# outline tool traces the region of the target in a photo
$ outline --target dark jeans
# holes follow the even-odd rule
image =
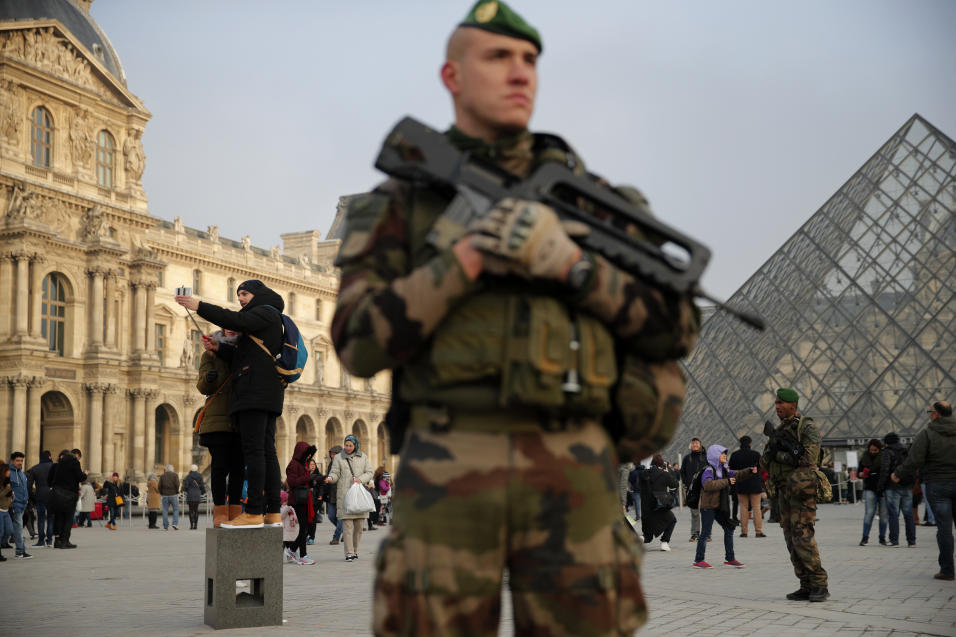
[[[889,542],[894,545],[899,543],[899,516],[901,512],[905,525],[905,536],[908,544],[916,544],[916,533],[912,502],[913,502],[911,488],[888,488],[884,491],[888,520]]]
[[[63,544],[69,543],[72,529],[73,516],[78,498],[78,495],[69,500],[69,505],[64,506],[61,510],[54,510],[55,517],[54,526],[58,541]]]
[[[188,508],[188,515],[190,522],[192,528],[198,528],[199,510],[200,502],[196,501],[187,502]]]
[[[55,533],[55,515],[49,508],[47,503],[36,501],[37,521],[38,543],[52,543]]]
[[[949,482],[926,482],[927,496],[936,519],[936,537],[939,550],[938,562],[940,567],[940,574],[954,576],[954,545],[953,529],[954,523],[954,509],[956,509],[956,481]]]
[[[293,506],[298,522],[298,536],[291,546],[293,552],[298,549],[300,557],[305,557],[307,554],[308,529],[309,525],[307,521],[308,517],[307,503],[298,503]]]
[[[108,524],[115,524],[117,519],[121,515],[120,511],[120,507],[112,503],[108,505],[109,513],[109,517]]]
[[[243,451],[239,435],[224,432],[217,432],[203,436],[205,446],[209,449],[211,461],[210,469],[211,473],[210,481],[213,503],[219,506],[227,504],[227,495],[229,503],[236,505],[241,502],[242,485],[244,478],[244,462]]]
[[[159,528],[157,524],[157,520],[159,511],[153,510],[149,510],[148,513],[148,528]]]
[[[247,495],[246,512],[250,514],[279,513],[281,505],[280,497],[281,485],[281,476],[275,447],[276,415],[260,410],[246,410],[235,413],[240,434],[244,460],[246,465]]]
[[[724,534],[725,560],[732,561],[735,559],[733,541],[734,531],[736,527],[723,516],[717,516],[718,511],[715,509],[701,509],[701,530],[698,539],[695,558],[694,562],[699,562],[704,560],[706,550],[707,540],[710,536],[713,525],[715,521],[723,528]]]
[[[335,527],[332,538],[332,540],[340,540],[343,530],[342,522],[337,517],[337,503],[327,503],[327,513],[329,520]]]

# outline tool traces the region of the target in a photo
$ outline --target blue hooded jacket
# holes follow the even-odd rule
[[[735,476],[737,472],[730,469],[724,462],[723,466],[719,461],[720,456],[728,451],[727,448],[720,445],[711,445],[707,450],[707,461],[710,466],[704,469],[701,480],[702,484],[715,479],[723,479],[729,477]],[[716,469],[716,476],[714,470],[714,469]]]
[[[10,465],[10,480],[14,498],[12,506],[15,512],[20,512],[24,511],[27,505],[29,496],[27,478],[25,474],[21,469],[17,469],[12,465]]]

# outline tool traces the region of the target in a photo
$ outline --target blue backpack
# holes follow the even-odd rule
[[[285,384],[293,383],[300,378],[308,358],[307,350],[299,329],[290,317],[280,312],[283,328],[283,336],[279,353],[274,356],[260,339],[252,335],[248,336],[273,359],[274,357],[276,370]],[[269,305],[265,305],[268,307],[278,312],[278,309]]]

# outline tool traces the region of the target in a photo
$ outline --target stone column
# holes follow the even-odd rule
[[[105,385],[103,398],[104,410],[104,418],[102,439],[98,442],[101,446],[102,452],[102,460],[101,465],[105,473],[117,470],[115,463],[114,437],[115,417],[115,410],[111,408],[115,402],[115,396],[118,392],[118,386],[114,384]],[[124,419],[128,416],[125,410],[123,414]],[[98,441],[92,441],[94,446]]]
[[[104,271],[100,268],[93,267],[87,270],[87,274],[91,277],[92,281],[91,286],[89,319],[88,342],[88,349],[97,349],[103,344],[104,316],[103,312],[104,298]]]
[[[41,439],[41,400],[43,392],[43,387],[47,381],[46,377],[36,376],[31,378],[28,385],[27,443],[25,451],[28,463],[34,463],[39,456]]]
[[[143,464],[145,457],[145,394],[146,390],[138,388],[132,388],[128,390],[132,400],[132,427],[129,438],[128,447],[129,461],[125,464],[136,472],[140,472],[144,470]]]
[[[155,408],[155,400],[159,395],[158,390],[147,390],[145,394],[145,399],[143,404],[145,424],[145,444],[144,467],[144,473],[148,474],[155,463],[155,431],[156,427]]]
[[[154,281],[146,284],[146,305],[145,318],[146,352],[150,357],[155,356],[156,352],[155,339],[155,315],[154,311],[155,301],[155,289],[157,284]]]
[[[13,389],[13,408],[12,412],[10,450],[11,452],[16,450],[23,451],[26,445],[27,415],[27,387],[31,378],[20,374],[8,380]]]
[[[47,259],[42,255],[37,253],[31,256],[31,287],[30,310],[30,336],[38,340],[42,338],[41,333],[41,328],[42,280],[42,266]]]
[[[193,395],[186,395],[184,398],[184,410],[180,426],[180,460],[182,468],[188,467],[192,462],[193,430],[192,412],[197,400]]]
[[[104,293],[106,301],[106,311],[104,319],[106,322],[106,332],[105,345],[110,348],[117,349],[117,321],[116,310],[117,288],[117,278],[116,273],[112,270],[108,270],[105,274],[104,280],[105,286]]]
[[[142,282],[130,282],[133,289],[133,317],[131,327],[132,337],[132,352],[133,356],[142,356],[145,351],[145,327],[146,305],[146,289]]]
[[[10,299],[14,299],[12,256],[6,252],[0,255],[0,298]],[[12,323],[11,318],[13,316],[7,315],[5,320],[0,323],[0,340],[5,340],[11,333]],[[7,443],[0,437],[0,443]]]
[[[106,390],[106,385],[95,383],[88,383],[83,386],[88,394],[89,407],[88,412],[88,436],[85,445],[87,454],[86,465],[88,472],[98,474],[102,472],[102,451],[104,394]]]
[[[22,253],[15,255],[16,261],[16,283],[13,298],[16,304],[15,323],[14,334],[21,339],[28,335],[28,315],[29,293],[28,281],[29,259],[29,255]]]

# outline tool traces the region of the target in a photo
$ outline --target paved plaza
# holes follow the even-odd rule
[[[824,565],[829,573],[832,598],[825,603],[789,602],[783,596],[797,588],[778,525],[767,525],[768,538],[736,538],[737,558],[746,564],[745,570],[719,566],[705,572],[691,567],[694,545],[689,542],[689,512],[682,511],[669,553],[660,552],[655,540],[644,557],[643,580],[651,615],[640,636],[707,635],[792,637],[809,635],[921,637],[925,636],[956,636],[956,583],[932,579],[938,569],[934,527],[918,527],[918,547],[892,549],[879,546],[874,535],[870,546],[858,547],[863,505],[822,505],[817,530]],[[34,560],[12,560],[13,551],[3,551],[10,561],[0,564],[0,622],[6,634],[33,635],[205,635],[217,632],[203,624],[204,530],[147,530],[141,517],[128,529],[125,521],[115,533],[101,527],[74,529],[75,550],[33,549]],[[284,566],[284,628],[232,630],[224,634],[253,635],[271,632],[305,635],[356,637],[370,634],[372,566],[378,544],[388,531],[381,529],[364,535],[358,562],[345,563],[342,546],[330,546],[331,525],[320,525],[317,544],[310,547],[316,566]],[[709,546],[707,558],[713,565],[723,563],[722,544],[717,538]],[[501,635],[512,635],[508,607],[504,608]]]

